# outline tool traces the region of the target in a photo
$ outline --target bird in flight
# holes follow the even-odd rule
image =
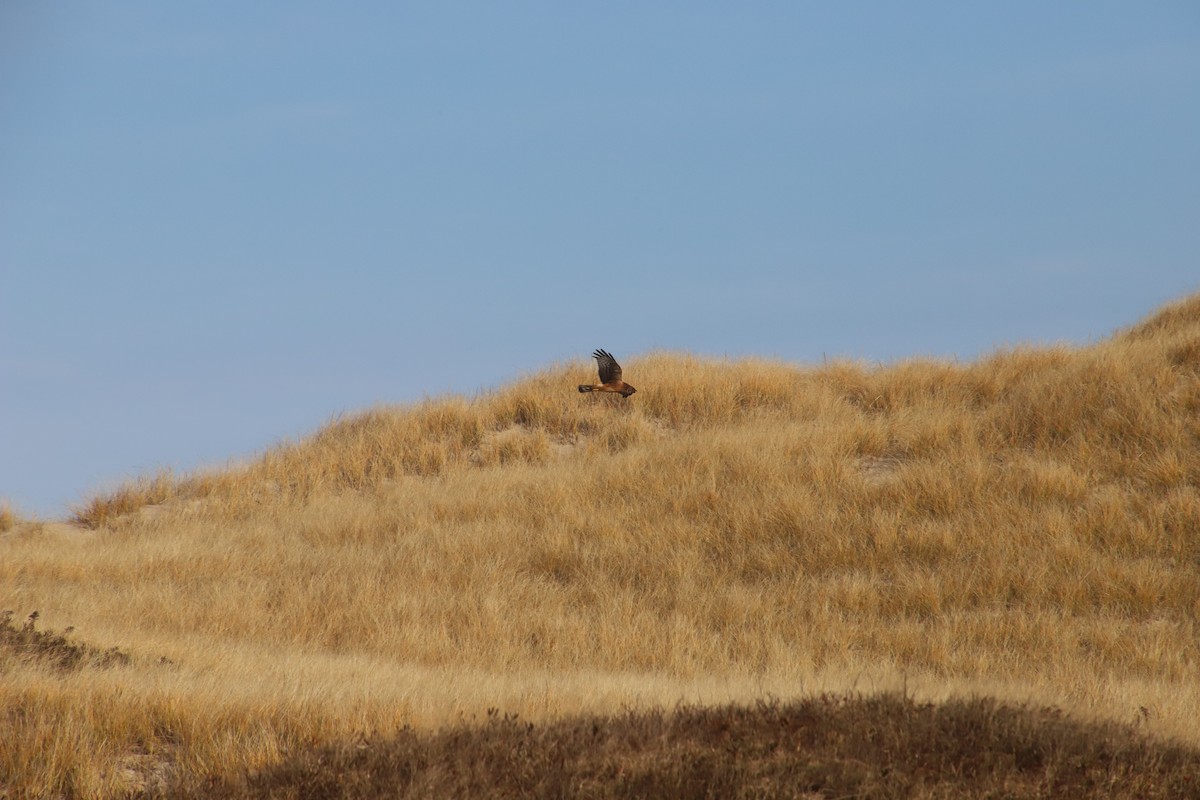
[[[627,398],[636,392],[635,388],[622,380],[622,369],[613,356],[603,349],[594,351],[593,356],[598,362],[600,383],[591,385],[586,384],[577,386],[580,393],[592,392],[607,392],[618,393]]]

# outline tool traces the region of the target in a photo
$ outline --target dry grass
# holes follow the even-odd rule
[[[314,748],[259,774],[197,784],[187,794],[202,797],[257,798],[369,798],[492,797],[515,798],[833,798],[992,798],[996,797],[1178,799],[1200,796],[1200,753],[1149,741],[1128,728],[1111,724],[1084,726],[1062,717],[1057,710],[1006,707],[984,699],[921,705],[898,695],[868,697],[817,697],[787,704],[761,703],[751,707],[682,708],[573,719],[540,726],[494,712],[485,726],[430,735],[409,730]]]
[[[39,662],[49,664],[61,670],[80,669],[84,664],[101,667],[129,663],[129,656],[117,648],[101,651],[87,645],[73,642],[69,638],[72,628],[60,633],[37,629],[36,624],[40,612],[33,611],[21,626],[17,627],[12,621],[13,615],[12,611],[5,611],[0,614],[0,664],[11,668],[11,661],[18,660]]]
[[[624,364],[640,391],[632,400],[575,393],[593,368],[587,363],[550,369],[490,394],[373,410],[339,419],[307,439],[274,447],[248,465],[189,475],[158,474],[89,501],[76,512],[85,530],[17,524],[0,542],[0,607],[41,611],[47,625],[75,625],[93,644],[130,653],[130,665],[57,674],[33,662],[0,667],[0,738],[18,744],[0,756],[0,784],[83,797],[157,786],[174,776],[263,767],[308,744],[409,725],[426,730],[475,718],[495,706],[533,720],[687,701],[702,704],[905,686],[921,700],[975,693],[1060,706],[1081,718],[1136,719],[1149,732],[1200,744],[1194,721],[1200,709],[1200,297],[1192,297],[1105,341],[1085,347],[1018,348],[965,364],[915,360],[884,366],[837,362],[814,367],[653,354]]]

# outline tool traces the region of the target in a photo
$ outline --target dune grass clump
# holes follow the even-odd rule
[[[6,532],[12,529],[17,523],[18,519],[15,510],[9,502],[0,500],[0,533]]]
[[[122,517],[177,498],[181,495],[180,483],[170,470],[163,470],[152,476],[138,478],[118,488],[109,494],[93,498],[85,505],[75,510],[73,521],[91,528],[100,528]]]
[[[60,634],[49,630],[37,630],[36,623],[40,612],[33,611],[19,628],[13,621],[14,613],[10,610],[0,612],[0,664],[14,660],[29,660],[49,664],[61,670],[77,669],[85,663],[94,666],[103,667],[115,664],[129,664],[129,656],[116,648],[102,650],[83,644],[70,641],[69,636],[73,629],[69,628]]]

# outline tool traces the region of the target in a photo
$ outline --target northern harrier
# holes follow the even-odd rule
[[[635,388],[622,380],[622,369],[612,355],[603,350],[597,350],[592,354],[598,363],[600,383],[593,385],[578,385],[578,391],[582,393],[591,392],[607,392],[618,393],[627,398],[636,392]]]

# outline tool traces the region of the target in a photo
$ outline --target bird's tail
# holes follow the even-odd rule
[[[579,385],[577,390],[581,393],[585,393],[594,391],[592,385]]]

